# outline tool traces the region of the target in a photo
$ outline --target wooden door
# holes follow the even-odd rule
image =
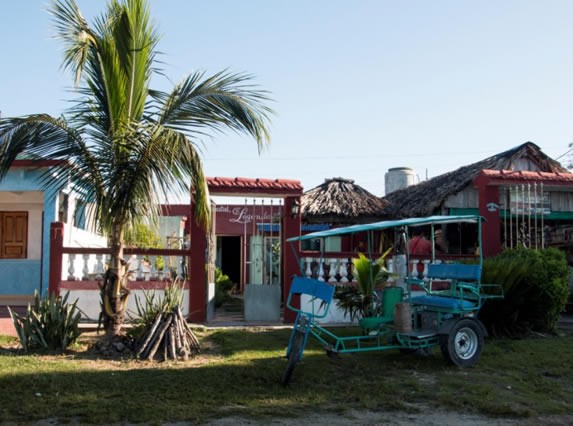
[[[27,212],[0,212],[0,258],[25,259],[27,256],[27,236],[28,214]]]

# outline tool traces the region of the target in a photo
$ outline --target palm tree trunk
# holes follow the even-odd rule
[[[117,224],[113,226],[113,231],[110,236],[111,256],[109,268],[106,272],[103,283],[100,288],[102,314],[102,320],[107,337],[111,337],[120,335],[125,316],[129,291],[126,285],[127,279],[126,263],[123,257],[123,226]]]

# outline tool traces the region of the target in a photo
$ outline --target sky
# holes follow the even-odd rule
[[[384,176],[390,167],[412,167],[419,180],[434,177],[532,140],[548,155],[567,163],[569,146],[573,139],[573,1],[567,0],[431,0],[241,0],[150,0],[152,15],[162,37],[159,46],[164,76],[153,79],[153,87],[166,91],[190,72],[199,70],[211,74],[225,69],[253,74],[253,81],[272,96],[271,144],[259,155],[255,142],[247,136],[230,133],[205,140],[202,150],[206,176],[279,178],[300,180],[306,191],[320,184],[328,178],[344,176],[378,196],[384,195]],[[4,57],[0,69],[0,110],[4,118],[42,112],[60,116],[73,96],[71,75],[61,70],[62,44],[55,37],[47,0],[2,1],[0,35]],[[105,9],[105,0],[77,0],[89,23]]]

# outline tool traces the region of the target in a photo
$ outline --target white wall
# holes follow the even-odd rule
[[[323,324],[342,324],[355,325],[359,323],[356,319],[353,323],[349,317],[345,317],[342,309],[338,308],[334,299],[333,299],[328,312],[324,318],[317,319],[317,322]],[[305,294],[301,294],[301,310],[308,312],[314,312],[319,315],[323,314],[325,310],[319,310],[320,304],[320,300],[312,300],[312,296]]]
[[[100,294],[99,290],[75,290],[69,290],[68,303],[72,303],[78,299],[78,306],[83,313],[82,320],[93,321],[98,321],[100,313]],[[162,299],[164,294],[164,290],[131,290],[128,300],[127,310],[132,316],[136,316],[137,311],[136,302],[136,298],[140,304],[145,304],[145,297],[144,292],[156,292],[156,298]],[[189,311],[189,289],[183,291],[182,313],[186,317]],[[59,294],[64,295],[68,290],[62,289]]]

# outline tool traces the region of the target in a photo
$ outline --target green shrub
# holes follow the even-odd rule
[[[224,274],[220,268],[215,268],[215,306],[219,307],[230,298],[229,293],[236,284],[227,276],[229,275]]]
[[[564,253],[557,249],[552,248],[543,250],[521,249],[507,250],[498,256],[484,261],[482,282],[486,284],[500,284],[504,289],[505,299],[487,301],[480,313],[480,317],[492,335],[517,335],[531,331],[554,332],[558,320],[566,305],[569,294],[568,282],[569,270]]]
[[[126,231],[124,239],[126,247],[151,248],[161,248],[163,247],[160,235],[151,227],[145,224],[137,223]]]
[[[67,303],[69,292],[62,297],[53,295],[42,299],[36,290],[34,297],[34,304],[28,304],[26,315],[20,315],[8,308],[19,339],[24,351],[31,352],[41,349],[58,350],[64,350],[73,343],[80,336],[79,325],[81,312],[77,305],[77,300],[71,304]]]

